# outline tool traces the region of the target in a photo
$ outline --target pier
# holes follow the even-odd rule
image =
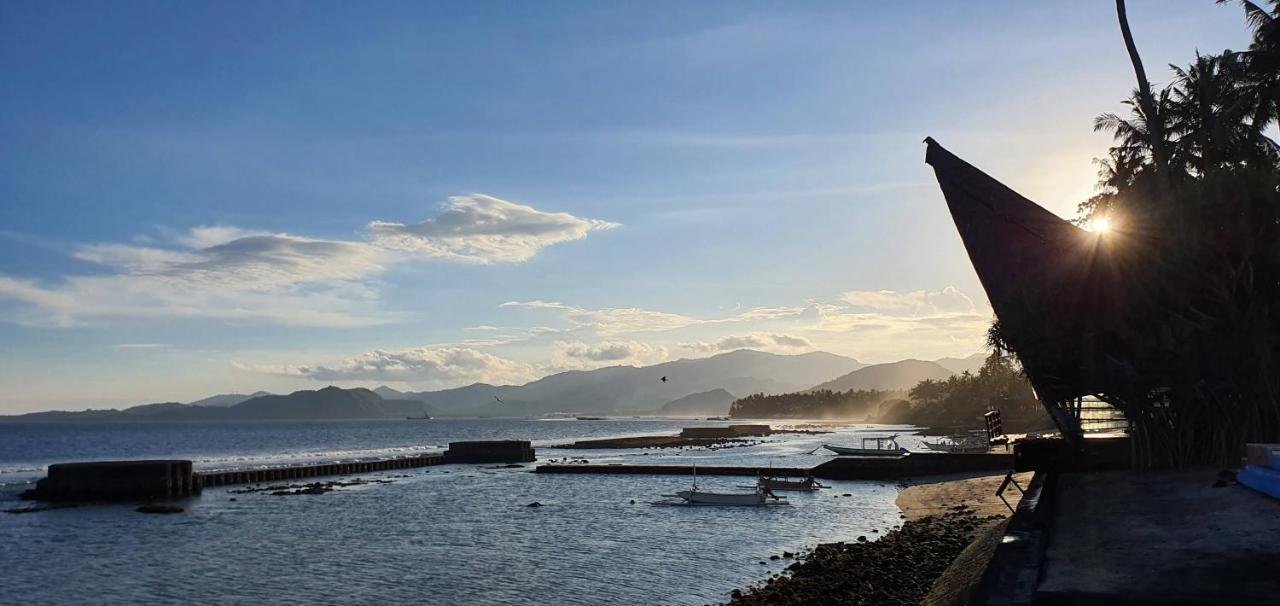
[[[327,476],[350,475],[432,466],[446,463],[446,456],[438,454],[432,454],[409,457],[342,463],[330,463],[324,464],[210,472],[197,472],[195,475],[200,486],[204,487],[286,481]]]
[[[529,441],[499,441],[451,442],[446,452],[372,460],[205,472],[193,471],[192,462],[187,460],[113,461],[51,464],[47,477],[38,481],[35,489],[23,493],[21,498],[55,502],[126,501],[189,497],[199,495],[205,487],[288,481],[331,476],[350,475],[417,468],[444,464],[532,462],[536,454]]]
[[[905,457],[893,459],[838,457],[811,468],[750,467],[742,466],[696,466],[697,473],[705,475],[755,476],[763,473],[768,474],[798,476],[812,475],[817,478],[835,480],[888,480],[979,471],[1005,471],[1013,468],[1014,458],[1012,454],[992,453],[913,453]],[[534,469],[539,473],[691,475],[695,466],[676,465],[577,464],[542,464]]]

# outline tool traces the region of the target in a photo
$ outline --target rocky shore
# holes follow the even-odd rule
[[[993,494],[1003,475],[936,479],[920,485],[906,485],[898,500],[905,520],[902,526],[871,542],[863,535],[855,541],[824,544],[800,556],[783,573],[754,586],[732,592],[728,604],[736,606],[773,605],[906,605],[951,603],[940,597],[961,594],[978,579],[970,569],[964,575],[948,569],[959,558],[967,558],[965,568],[978,569],[985,565],[985,544],[1000,539],[999,527],[1008,516],[1008,508]]]
[[[941,515],[933,515],[910,521],[873,542],[861,536],[857,542],[822,544],[787,568],[785,573],[760,585],[733,591],[729,605],[918,605],[929,592],[934,582],[972,541],[977,534],[997,522],[990,518],[980,518],[965,506],[957,506],[957,510]]]

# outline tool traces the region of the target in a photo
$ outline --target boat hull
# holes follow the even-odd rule
[[[725,493],[714,493],[686,490],[677,492],[676,496],[692,504],[739,505],[762,505],[766,503],[767,497],[761,492],[743,494]]]
[[[853,448],[825,445],[824,448],[842,456],[858,456],[869,457],[898,458],[908,455],[909,451],[905,448],[891,449],[871,449]]]

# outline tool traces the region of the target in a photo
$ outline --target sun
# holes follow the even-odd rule
[[[1110,218],[1104,217],[1098,217],[1100,218],[1093,219],[1086,223],[1084,227],[1086,231],[1097,233],[1104,233],[1112,229],[1112,222]]]

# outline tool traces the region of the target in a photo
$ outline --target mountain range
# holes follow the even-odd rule
[[[688,395],[665,404],[655,412],[660,416],[728,416],[732,403],[737,398],[731,393],[721,388]]]
[[[55,411],[34,413],[5,418],[12,420],[35,422],[83,421],[194,421],[217,420],[297,420],[402,418],[414,415],[431,414],[430,408],[418,400],[403,400],[385,399],[365,388],[345,389],[331,386],[318,390],[304,390],[285,395],[267,394],[249,398],[234,404],[160,403],[135,406],[122,410]],[[223,401],[233,396],[228,394]],[[214,398],[197,401],[205,402]]]
[[[957,373],[950,370],[935,362],[908,359],[896,362],[867,366],[853,371],[829,381],[814,386],[811,390],[847,391],[852,389],[861,390],[897,390],[906,389],[925,379],[945,379]]]
[[[491,385],[482,383],[436,391],[401,391],[384,386],[372,390],[331,387],[279,395],[257,392],[250,394],[220,394],[185,404],[173,402],[141,405],[121,410],[60,411],[36,413],[4,418],[29,421],[85,420],[123,421],[157,420],[400,418],[428,414],[433,416],[526,417],[556,412],[602,414],[723,415],[734,397],[760,393],[772,395],[818,389],[869,389],[904,390],[924,379],[942,379],[981,364],[984,353],[966,358],[948,358],[934,362],[910,360],[868,366],[852,358],[823,352],[783,355],[743,349],[698,359],[684,359],[643,367],[619,366],[554,374],[523,385]]]

